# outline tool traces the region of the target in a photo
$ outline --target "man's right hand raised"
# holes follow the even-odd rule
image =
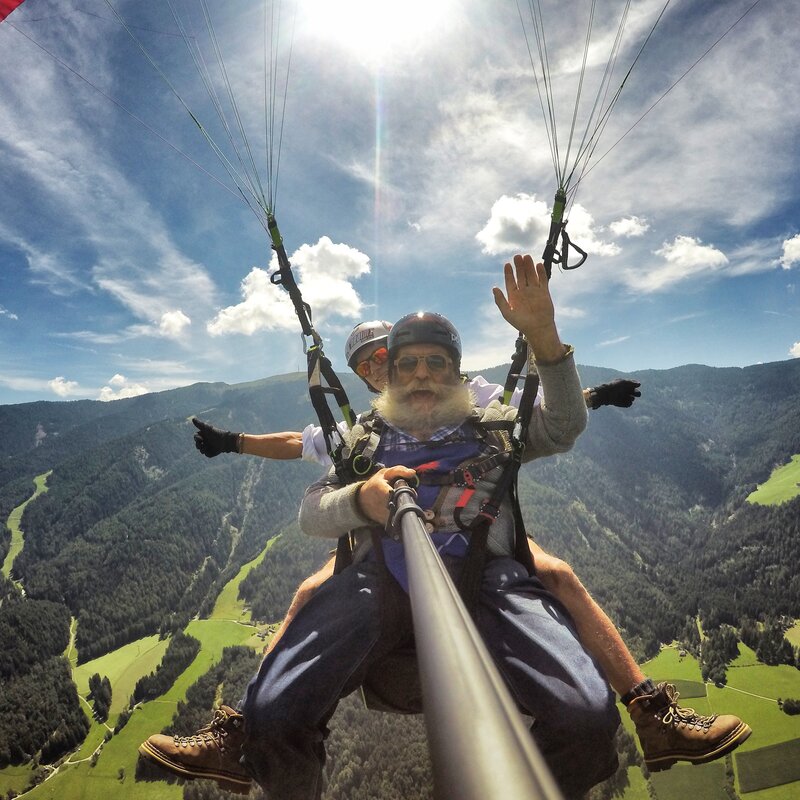
[[[380,469],[364,482],[361,486],[358,493],[358,502],[361,513],[377,524],[385,526],[389,518],[389,501],[393,488],[394,481],[398,479],[413,480],[417,474],[413,469],[400,465]]]
[[[535,264],[531,254],[513,256],[513,263],[506,263],[504,269],[506,293],[497,287],[493,288],[495,302],[505,320],[525,336],[537,360],[541,363],[556,363],[562,359],[568,349],[561,343],[555,323],[555,314],[544,263]]]
[[[192,418],[192,422],[198,430],[194,435],[195,445],[200,452],[209,458],[214,457],[224,452],[239,452],[238,445],[239,433],[219,429],[196,418]]]

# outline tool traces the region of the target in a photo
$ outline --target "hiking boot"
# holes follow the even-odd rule
[[[140,745],[138,750],[141,755],[179,776],[191,779],[198,778],[214,780],[224,789],[241,794],[248,794],[252,784],[252,779],[239,762],[244,735],[244,717],[229,707],[223,705],[216,711],[211,722],[190,736],[184,737],[156,734]]]
[[[672,684],[660,683],[653,693],[633,699],[628,706],[628,710],[635,724],[642,748],[646,766],[652,772],[668,769],[678,761],[686,761],[696,764],[706,763],[722,757],[737,747],[750,736],[751,728],[734,715],[699,715],[693,709],[679,707],[677,703],[679,694]]]

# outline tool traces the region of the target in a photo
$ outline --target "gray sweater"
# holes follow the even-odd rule
[[[533,410],[523,457],[524,461],[568,451],[586,426],[588,415],[571,349],[567,356],[556,364],[538,366],[544,401]],[[352,531],[356,542],[354,557],[357,562],[365,556],[371,544],[370,530],[376,524],[364,516],[358,507],[357,496],[360,483],[342,485],[332,468],[325,477],[308,488],[300,508],[299,523],[304,532],[314,537],[335,538]],[[488,548],[491,555],[513,555],[514,532],[510,501],[506,497],[499,516],[490,529]],[[453,487],[442,491],[434,509],[435,515],[433,522],[435,530],[456,530],[452,510],[464,489]],[[497,467],[483,477],[475,494],[461,514],[468,521],[477,513],[481,500],[489,495],[503,468]],[[482,421],[515,420],[518,409],[493,401],[485,409],[474,409],[474,417]],[[350,433],[354,440],[363,434],[363,428],[357,424]]]

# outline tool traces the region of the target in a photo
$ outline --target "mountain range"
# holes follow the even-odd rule
[[[298,461],[273,461],[229,454],[208,460],[194,449],[192,415],[226,429],[259,432],[301,429],[313,419],[304,375],[292,374],[241,385],[201,384],[119,401],[41,402],[0,407],[0,520],[32,494],[34,477],[47,473],[47,490],[23,512],[24,546],[14,559],[0,593],[0,652],[20,654],[0,664],[7,702],[28,676],[48,674],[69,637],[70,618],[77,621],[77,657],[81,663],[152,633],[179,631],[191,618],[208,613],[223,586],[273,538],[280,537],[240,587],[255,620],[279,621],[298,583],[327,557],[330,543],[304,538],[296,527],[296,512],[305,487],[320,474],[320,466]],[[616,622],[638,658],[656,653],[660,643],[680,638],[688,620],[699,619],[704,629],[800,615],[800,495],[779,505],[759,506],[746,501],[753,489],[800,451],[800,359],[741,368],[714,368],[697,365],[635,373],[643,393],[630,409],[607,407],[590,412],[590,425],[570,453],[523,466],[518,489],[529,531],[544,548],[567,560]],[[342,376],[354,408],[367,409],[370,398],[356,377]],[[612,370],[580,366],[584,387],[622,377]],[[5,560],[12,538],[7,527],[0,538],[0,564]],[[0,762],[18,762],[27,751],[4,753],[0,734]],[[506,366],[483,372],[488,381],[504,382]]]

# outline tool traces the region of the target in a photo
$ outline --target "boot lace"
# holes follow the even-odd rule
[[[666,725],[682,725],[688,727],[694,727],[698,729],[709,729],[718,715],[700,715],[692,707],[679,707],[677,703],[680,694],[673,685],[667,684],[664,688],[669,704],[665,711],[660,715],[662,723]]]
[[[228,734],[226,723],[232,718],[226,711],[220,708],[216,710],[210,723],[189,736],[184,737],[176,736],[173,737],[174,743],[182,747],[205,746],[210,746],[215,745],[222,751],[224,751],[224,739]],[[232,721],[236,725],[236,719]]]

